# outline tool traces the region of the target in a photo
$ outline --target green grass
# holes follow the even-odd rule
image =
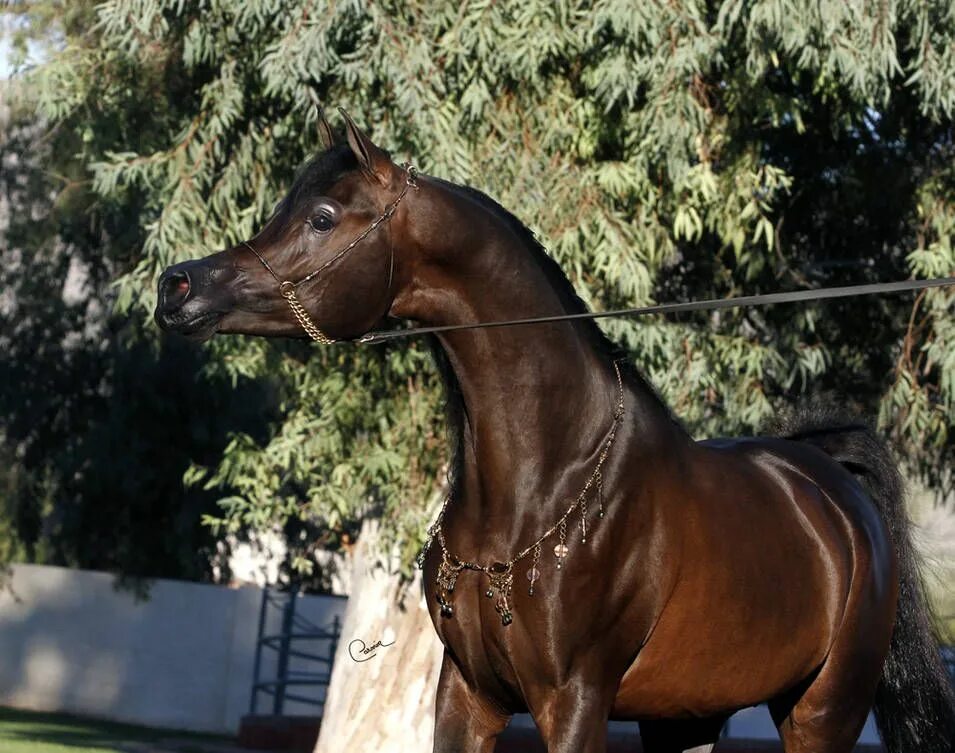
[[[75,717],[63,714],[36,713],[5,708],[0,708],[0,752],[5,753],[127,753],[133,749],[128,743],[156,743],[162,740],[176,740],[175,749],[184,753],[201,753],[203,749],[202,743],[224,744],[232,742],[224,738],[121,724]]]

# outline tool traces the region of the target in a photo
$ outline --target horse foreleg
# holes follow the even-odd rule
[[[608,688],[604,691],[592,684],[581,682],[571,682],[558,690],[549,692],[539,708],[532,708],[532,714],[549,753],[606,753],[608,719],[613,700],[615,688]]]
[[[498,736],[508,723],[510,716],[494,706],[494,704],[468,687],[457,666],[445,651],[438,685],[435,708],[434,753],[492,753]]]

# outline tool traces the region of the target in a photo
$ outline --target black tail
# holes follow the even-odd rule
[[[912,545],[904,502],[903,483],[896,463],[886,443],[870,428],[855,418],[847,420],[830,411],[818,410],[796,416],[784,425],[781,434],[819,447],[852,472],[864,486],[882,514],[898,556],[900,583],[896,623],[874,706],[877,724],[888,753],[955,753],[955,692],[942,660],[933,624],[933,615],[923,592],[916,553]]]

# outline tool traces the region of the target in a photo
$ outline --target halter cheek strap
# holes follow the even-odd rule
[[[294,316],[308,336],[316,342],[326,345],[336,341],[321,331],[297,297],[296,288],[310,281],[353,249],[382,224],[390,220],[409,188],[417,189],[417,170],[413,165],[405,164],[406,180],[399,194],[371,224],[348,244],[333,255],[330,259],[296,282],[282,279],[263,256],[247,241],[242,242],[254,255],[278,284],[280,295],[285,298]],[[390,291],[394,270],[394,246],[392,242],[388,284]]]

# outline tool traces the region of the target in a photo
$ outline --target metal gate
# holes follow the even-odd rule
[[[324,690],[329,684],[334,657],[341,631],[340,619],[336,614],[329,626],[322,627],[295,613],[299,590],[277,591],[267,588],[262,593],[250,707],[250,714],[260,714],[259,697],[261,693],[271,698],[271,709],[265,712],[277,716],[283,715],[286,701],[294,701],[316,707],[316,715],[321,715],[325,695]],[[277,655],[275,677],[263,679],[263,651],[275,652]],[[277,611],[281,614],[279,632],[265,634],[273,611]],[[309,669],[290,669],[290,659],[298,659],[308,663]],[[322,692],[307,692],[313,688],[321,688]]]

